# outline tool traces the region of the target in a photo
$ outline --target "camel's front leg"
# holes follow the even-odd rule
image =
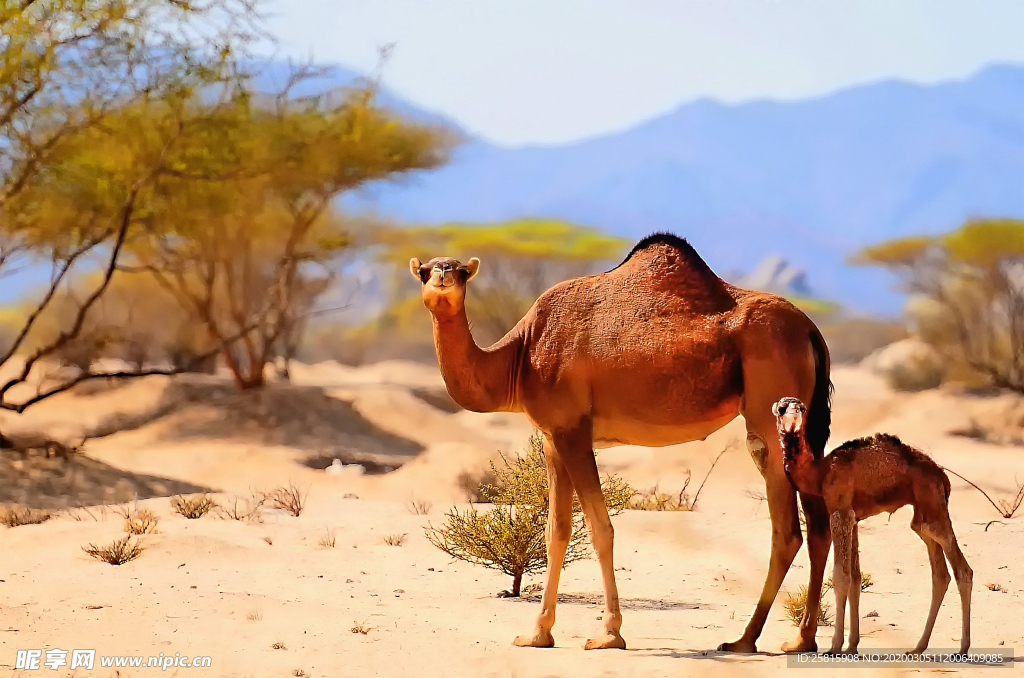
[[[924,542],[926,546],[930,564],[932,585],[930,606],[923,633],[915,647],[911,652],[917,654],[924,652],[928,646],[938,612],[948,588],[950,578],[942,548],[939,544],[924,532],[922,523],[919,517],[919,513],[915,511],[912,528]]]
[[[842,652],[847,601],[851,584],[853,533],[856,524],[856,520],[852,510],[836,510],[831,515],[831,531],[834,544],[834,556],[833,583],[836,604],[835,629],[830,650],[830,654],[838,654]]]
[[[821,592],[824,579],[824,572],[832,542],[828,512],[823,499],[818,496],[800,494],[806,525],[807,543],[810,566],[809,580],[807,587],[808,593],[804,616],[799,625],[798,638],[795,642],[786,642],[782,648],[784,652],[798,652],[813,651],[817,650],[816,634],[820,609]]]
[[[617,588],[614,573],[613,551],[614,533],[601,487],[600,478],[593,449],[591,423],[588,417],[577,428],[554,435],[554,445],[568,472],[582,507],[602,573],[605,597],[605,608],[603,616],[604,634],[586,642],[585,649],[625,649],[625,642],[620,634],[621,618]]]
[[[860,637],[859,622],[860,617],[859,606],[862,578],[859,560],[859,532],[858,525],[854,521],[852,531],[852,542],[850,558],[849,607],[850,612],[849,617],[850,630],[847,648],[847,653],[857,655]]]
[[[572,506],[573,488],[568,474],[549,438],[545,437],[545,454],[549,485],[549,515],[546,530],[546,540],[548,564],[546,584],[542,596],[542,609],[536,623],[535,631],[530,635],[519,636],[513,641],[516,646],[541,647],[553,647],[554,641],[551,630],[555,621],[555,613],[559,580],[572,530]]]
[[[748,421],[748,450],[765,479],[767,499],[772,526],[771,554],[768,573],[758,602],[741,638],[736,641],[722,644],[717,648],[721,651],[744,652],[757,652],[756,641],[762,630],[769,612],[789,568],[802,543],[796,503],[796,492],[784,472],[777,436],[759,435],[751,428]],[[800,650],[814,650],[812,630],[811,647],[801,647]]]

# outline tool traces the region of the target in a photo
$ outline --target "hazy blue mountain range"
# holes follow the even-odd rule
[[[804,271],[812,292],[863,309],[894,312],[900,299],[888,289],[892,281],[880,272],[846,266],[843,259],[859,246],[890,237],[951,229],[970,216],[1024,216],[1024,66],[996,64],[965,80],[924,86],[894,80],[869,84],[802,101],[754,101],[733,106],[702,99],[621,132],[560,146],[502,148],[472,138],[458,149],[450,166],[417,175],[398,185],[375,186],[351,203],[406,222],[489,221],[521,216],[552,216],[596,226],[633,238],[665,229],[687,237],[718,272],[734,275],[750,271],[767,255],[778,255]],[[408,114],[440,121],[387,92],[384,100]]]
[[[866,84],[804,101],[753,101],[732,106],[705,99],[687,103],[666,114],[617,133],[559,146],[504,148],[468,137],[447,167],[410,176],[400,183],[375,185],[344,201],[347,207],[374,210],[387,217],[410,223],[499,220],[522,216],[550,216],[599,227],[635,239],[662,229],[687,237],[715,270],[731,281],[756,272],[759,263],[772,254],[803,274],[804,290],[860,309],[888,313],[897,311],[901,301],[884,272],[847,266],[843,260],[859,246],[894,236],[951,229],[970,216],[1024,216],[1024,65],[995,65],[965,80],[925,86],[896,81]],[[450,119],[424,110],[384,88],[380,102],[414,119],[458,127]],[[294,92],[300,96],[353,82],[357,73],[337,67],[324,77],[304,84]],[[34,267],[0,290],[5,299],[17,297],[46,277]],[[286,82],[287,67],[273,63],[265,68],[258,84],[272,90]]]

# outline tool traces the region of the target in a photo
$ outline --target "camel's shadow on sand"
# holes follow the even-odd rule
[[[700,609],[715,609],[713,605],[705,603],[695,603],[658,599],[633,598],[635,599],[620,599],[620,608],[628,610],[676,610],[687,609],[691,610]],[[557,600],[558,604],[603,606],[604,602],[603,595],[598,593],[584,594],[564,594],[560,593]],[[541,593],[530,593],[532,594],[506,598],[510,600],[525,602],[541,602]]]

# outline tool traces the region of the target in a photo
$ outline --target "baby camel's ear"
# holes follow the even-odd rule
[[[421,264],[419,259],[414,257],[410,260],[409,264],[412,275],[422,282],[420,275],[420,268]]]
[[[478,273],[480,264],[480,260],[474,257],[469,260],[465,266],[468,273],[466,280],[470,280]]]
[[[779,403],[777,402],[773,404],[772,408],[772,412],[774,416],[778,417],[779,415]]]

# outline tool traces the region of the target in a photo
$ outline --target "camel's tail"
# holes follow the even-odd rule
[[[826,443],[830,435],[831,415],[831,398],[833,387],[830,378],[830,360],[828,350],[824,340],[817,328],[813,328],[810,334],[810,340],[815,359],[815,385],[807,416],[806,435],[807,442],[816,458],[823,456]]]

